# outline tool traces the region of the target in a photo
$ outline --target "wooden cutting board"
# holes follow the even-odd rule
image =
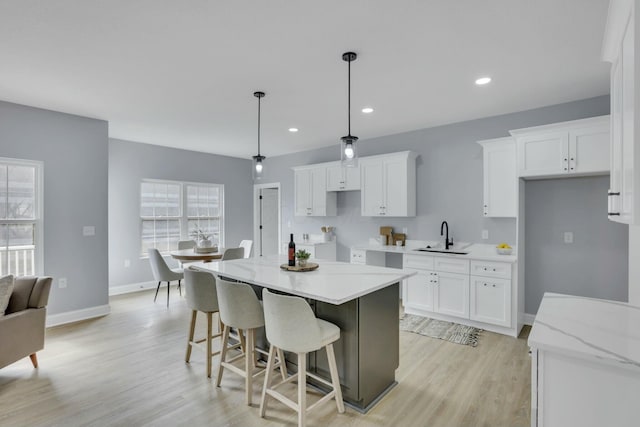
[[[386,241],[387,242],[382,242],[383,245],[389,245],[393,243],[393,227],[387,226],[382,226],[381,225],[379,234],[382,235],[387,236]]]
[[[288,264],[284,264],[280,265],[280,268],[284,270],[298,272],[304,272],[311,271],[315,270],[319,268],[319,264],[310,262],[307,262],[306,266],[302,267],[297,264],[294,266],[289,266]]]

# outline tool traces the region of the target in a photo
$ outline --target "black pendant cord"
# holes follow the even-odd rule
[[[351,85],[350,80],[351,76],[350,69],[351,63],[351,59],[349,59],[348,62],[348,136],[351,136],[350,126],[351,122],[350,119],[350,115],[351,109],[350,111],[351,101]]]
[[[261,119],[261,98],[262,97],[258,96],[258,133],[257,137],[258,145],[258,157],[260,157],[260,139]]]

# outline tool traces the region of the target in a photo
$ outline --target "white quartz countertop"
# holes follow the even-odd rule
[[[427,256],[446,257],[452,257],[488,261],[513,263],[517,261],[516,253],[516,249],[514,246],[512,255],[501,255],[496,252],[496,246],[488,244],[472,244],[461,250],[469,253],[464,255],[447,253],[429,252],[425,252],[414,250],[420,247],[426,247],[428,244],[433,245],[438,242],[418,241],[407,241],[407,246],[401,247],[386,245],[387,246],[368,244],[355,245],[351,249],[378,251],[390,253],[411,254],[415,254]]]
[[[625,365],[635,368],[640,368],[640,307],[620,302],[550,293],[545,293],[529,336],[529,346],[537,349],[561,352],[578,357],[596,359],[612,363]]]
[[[319,264],[319,269],[308,272],[291,272],[280,269],[280,265],[288,262],[285,256],[267,257],[205,263],[193,263],[188,265],[201,270],[208,271],[218,275],[303,297],[338,305],[371,293],[400,281],[415,274],[398,269],[320,260],[310,260]]]

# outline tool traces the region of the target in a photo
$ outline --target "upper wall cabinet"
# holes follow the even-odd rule
[[[510,131],[516,140],[517,150],[517,171],[519,177],[527,178],[539,177],[537,178],[571,175],[591,175],[608,173],[610,168],[609,159],[609,116],[601,116],[592,118],[554,124]]]
[[[635,189],[640,190],[640,149],[638,149],[638,135],[640,135],[640,85],[637,81],[638,67],[637,63],[640,59],[640,32],[637,28],[637,22],[640,18],[640,9],[637,5],[637,1],[623,0],[611,0],[603,47],[603,59],[611,63],[611,148],[611,168],[608,211],[610,220],[628,224],[640,225],[640,195],[636,198]]]
[[[483,216],[488,217],[517,217],[517,194],[518,180],[516,172],[516,147],[514,138],[497,138],[499,139],[486,140],[477,142],[483,147]]]
[[[404,217],[416,215],[416,153],[408,151],[396,153],[367,157],[359,159],[361,192],[361,206],[362,216],[385,216]]]
[[[336,193],[327,192],[327,169],[325,165],[319,166],[312,165],[308,166],[294,168],[294,190],[295,216],[335,216],[337,211],[336,206]]]
[[[360,190],[360,171],[359,167],[346,167],[342,166],[341,162],[336,162],[327,164],[327,191],[343,191]]]

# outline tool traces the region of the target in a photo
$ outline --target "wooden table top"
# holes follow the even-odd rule
[[[170,254],[173,258],[182,261],[209,261],[221,259],[224,253],[224,248],[218,248],[218,252],[204,253],[198,253],[193,249],[185,249],[181,250],[171,251]]]

